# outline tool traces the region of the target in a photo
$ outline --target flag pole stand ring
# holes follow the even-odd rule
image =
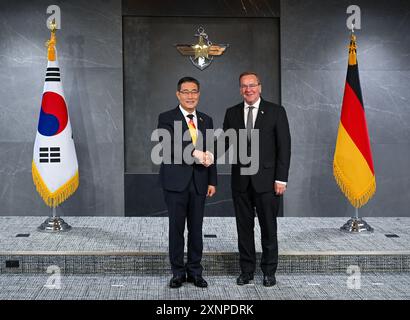
[[[353,217],[347,221],[340,229],[341,231],[351,233],[372,233],[374,230],[367,222],[360,218]]]
[[[341,231],[351,233],[372,233],[374,230],[368,223],[361,218],[359,218],[358,212],[358,208],[355,208],[355,217],[351,217],[340,229]]]
[[[72,227],[68,224],[61,218],[57,216],[56,215],[56,209],[57,208],[53,207],[53,213],[52,217],[47,218],[37,229],[38,231],[43,232],[63,232],[68,231],[72,229]]]

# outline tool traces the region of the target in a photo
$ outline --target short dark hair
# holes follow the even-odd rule
[[[260,83],[260,79],[259,75],[255,72],[251,71],[246,71],[242,73],[241,73],[239,77],[239,83],[240,85],[241,78],[245,76],[252,75],[253,75],[257,78],[259,85]]]
[[[178,82],[177,86],[177,90],[180,91],[181,89],[181,85],[184,83],[190,82],[191,83],[195,83],[197,86],[199,91],[200,89],[200,84],[198,80],[192,77],[182,77]]]

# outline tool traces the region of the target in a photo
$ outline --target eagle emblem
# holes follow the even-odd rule
[[[179,44],[175,45],[177,49],[181,54],[185,56],[189,56],[190,61],[198,68],[202,71],[203,70],[210,65],[214,57],[222,55],[225,51],[229,44],[212,44],[207,35],[203,27],[199,27],[195,36],[199,38],[197,44]]]

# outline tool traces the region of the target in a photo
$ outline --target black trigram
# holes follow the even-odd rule
[[[49,147],[51,148],[45,147],[40,147],[39,150],[39,162],[42,163],[49,163],[47,162],[53,163],[60,162],[61,160],[60,151],[60,147]]]
[[[60,82],[60,69],[57,67],[48,67],[47,70],[45,81],[53,81]]]

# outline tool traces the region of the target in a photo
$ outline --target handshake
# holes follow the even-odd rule
[[[194,150],[192,154],[195,159],[197,159],[197,161],[206,167],[208,167],[214,163],[214,157],[212,153],[208,151],[204,152],[199,150]]]

